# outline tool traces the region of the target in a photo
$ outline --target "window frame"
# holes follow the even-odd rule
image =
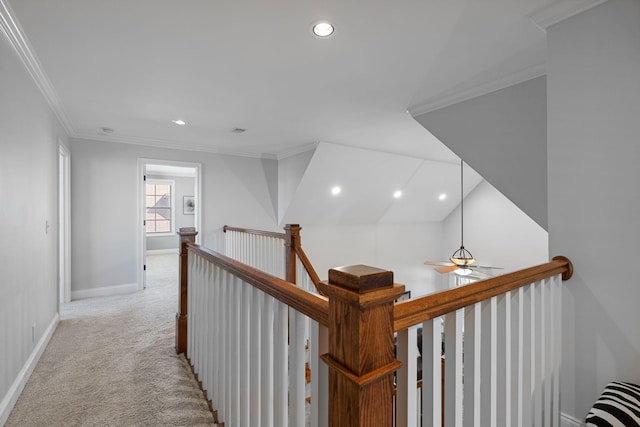
[[[148,178],[144,180],[145,207],[144,205],[145,219],[145,224],[144,231],[146,237],[158,237],[175,236],[176,219],[175,214],[175,193],[176,191],[175,180],[168,179],[152,178],[153,179]],[[170,201],[171,205],[170,210],[171,214],[170,225],[170,232],[148,232],[146,229],[146,221],[149,221],[146,219],[147,209],[149,208],[146,204],[146,198],[149,194],[147,193],[146,186],[147,184],[151,184],[170,185],[171,194]]]

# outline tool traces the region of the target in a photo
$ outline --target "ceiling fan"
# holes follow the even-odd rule
[[[461,160],[460,174],[461,178],[461,201],[460,205],[461,209],[461,247],[455,251],[449,259],[449,262],[427,261],[424,262],[425,265],[438,266],[435,270],[441,273],[446,273],[453,272],[458,275],[475,277],[481,279],[492,277],[492,270],[501,268],[497,267],[475,265],[475,260],[473,256],[464,246],[464,211],[463,200],[464,202],[463,160]]]

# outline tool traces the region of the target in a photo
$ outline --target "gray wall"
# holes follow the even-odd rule
[[[71,140],[72,176],[72,287],[73,291],[131,284],[137,282],[137,183],[137,163],[139,158],[193,162],[202,164],[202,220],[201,241],[208,247],[221,251],[224,246],[224,234],[221,229],[225,224],[270,230],[277,230],[275,208],[267,175],[277,173],[277,168],[272,165],[276,161],[132,145],[81,140]]]
[[[501,274],[548,262],[549,258],[548,247],[548,233],[487,181],[483,181],[464,199],[464,245],[475,257],[479,265],[487,265],[504,268],[502,270],[494,270],[494,274]],[[458,206],[444,221],[444,237],[442,259],[448,259],[460,245],[460,207]]]
[[[420,123],[495,187],[518,206],[543,228],[547,230],[547,178],[546,161],[547,157],[546,138],[546,88],[545,77],[541,77],[415,117]]]
[[[548,31],[548,148],[550,253],[568,255],[575,265],[576,275],[564,287],[562,410],[581,420],[607,382],[615,379],[640,383],[640,335],[639,322],[640,280],[632,272],[640,238],[640,80],[640,2],[636,0],[610,0],[603,4],[551,27]]]
[[[66,138],[50,108],[17,56],[4,37],[0,36],[0,234],[2,241],[0,248],[0,348],[0,426],[3,422],[2,405],[7,403],[7,393],[47,328],[57,316],[58,203],[57,199],[58,161],[58,137],[66,144]],[[32,324],[36,324],[36,337],[32,342]],[[45,234],[45,221],[51,225]]]
[[[174,191],[175,197],[175,230],[177,231],[182,227],[191,227],[195,226],[194,221],[195,215],[191,214],[183,215],[183,196],[195,196],[194,190],[195,182],[195,178],[181,176],[161,175],[153,175],[147,174],[147,180],[160,179],[173,180],[175,183]],[[146,241],[146,247],[147,251],[172,249],[178,249],[178,240],[175,236],[147,236]]]

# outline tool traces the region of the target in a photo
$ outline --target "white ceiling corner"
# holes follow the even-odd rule
[[[530,20],[545,32],[548,28],[548,27],[601,4],[602,4],[608,0],[560,0],[535,12],[528,16]]]
[[[74,136],[74,129],[64,109],[57,93],[36,55],[14,14],[11,8],[5,0],[0,0],[0,28],[18,55],[54,113],[65,131],[70,136]]]

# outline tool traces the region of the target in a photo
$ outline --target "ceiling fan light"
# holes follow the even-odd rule
[[[465,266],[472,265],[475,261],[475,260],[472,254],[462,246],[458,250],[454,252],[450,258],[451,262],[458,266]]]
[[[455,270],[454,273],[461,276],[467,276],[471,274],[473,269],[462,267]]]

